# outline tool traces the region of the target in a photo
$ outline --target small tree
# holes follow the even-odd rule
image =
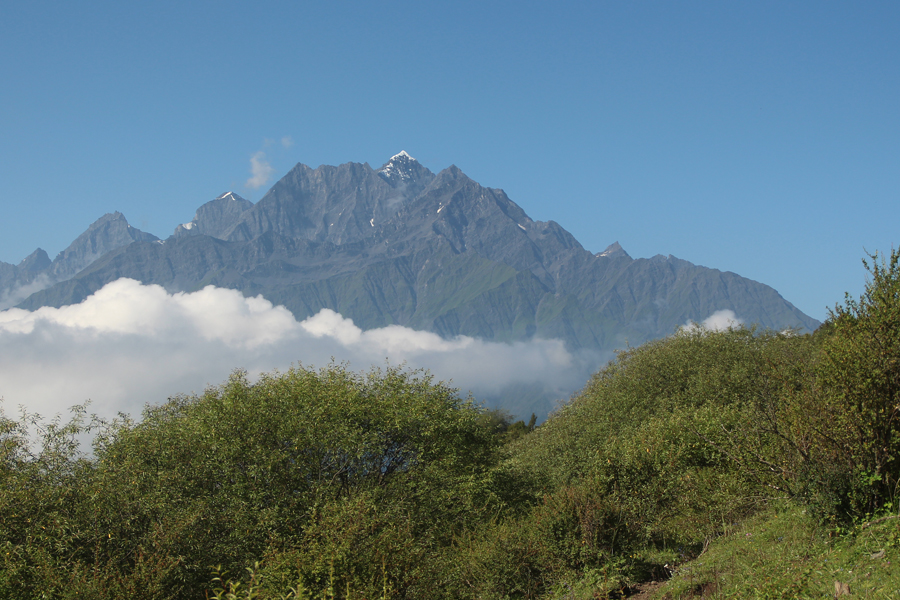
[[[862,262],[871,275],[858,301],[847,295],[843,306],[837,305],[830,311],[829,324],[832,333],[826,340],[816,368],[817,379],[823,399],[823,419],[816,419],[823,424],[820,432],[822,448],[850,478],[848,489],[852,510],[872,511],[892,501],[900,481],[900,461],[896,458],[900,445],[900,319],[900,251],[892,250],[888,261],[876,252]]]

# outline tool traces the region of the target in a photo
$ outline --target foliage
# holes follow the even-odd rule
[[[767,364],[790,347],[805,343],[804,338],[772,333],[759,334],[745,328],[720,332],[688,331],[621,353],[615,362],[593,377],[584,390],[558,414],[520,444],[517,459],[526,469],[543,471],[548,487],[562,488],[590,480],[593,493],[618,507],[630,528],[626,537],[631,545],[655,540],[661,543],[696,543],[716,534],[723,520],[734,519],[745,511],[760,491],[754,473],[741,468],[724,450],[706,441],[717,431],[743,424],[745,415],[768,386]]]
[[[871,256],[871,262],[862,261],[871,275],[858,301],[848,295],[843,306],[837,304],[830,314],[831,334],[823,345],[821,359],[816,365],[818,390],[827,419],[818,419],[815,431],[818,443],[833,461],[833,470],[844,476],[845,496],[843,510],[871,512],[893,503],[900,485],[900,461],[897,457],[900,450],[900,250],[893,250],[887,260],[877,254]]]
[[[815,514],[830,521],[846,522],[894,506],[900,480],[900,465],[895,458],[900,447],[900,303],[900,253],[893,251],[888,262],[874,255],[871,263],[863,261],[871,276],[859,301],[847,296],[844,305],[835,307],[822,330],[805,342],[791,345],[769,359],[764,372],[769,384],[761,388],[740,426],[713,433],[704,440],[721,449],[768,486],[807,503]]]
[[[43,454],[26,457],[21,427],[4,419],[5,484],[2,494],[0,541],[10,549],[4,582],[11,596],[28,597],[39,591],[65,594],[52,573],[84,574],[85,582],[66,586],[81,593],[110,594],[125,580],[169,598],[192,597],[209,582],[210,563],[234,573],[262,558],[261,569],[277,569],[290,558],[294,580],[298,571],[309,589],[322,589],[328,577],[325,562],[337,564],[342,577],[367,590],[381,580],[382,559],[390,566],[391,583],[400,597],[431,575],[424,566],[461,531],[500,511],[504,504],[489,468],[496,458],[499,441],[479,424],[479,409],[427,375],[392,368],[359,376],[335,364],[319,372],[297,367],[284,374],[263,375],[254,385],[239,371],[224,384],[197,397],[177,397],[160,406],[148,408],[139,424],[124,419],[108,425],[96,440],[93,460],[77,458],[74,436],[82,431],[77,422],[45,431]]]
[[[508,443],[518,439],[535,430],[537,418],[533,412],[527,424],[522,420],[515,421],[513,416],[509,412],[502,409],[489,409],[482,412],[479,418],[479,424],[490,432],[499,437],[502,443]]]

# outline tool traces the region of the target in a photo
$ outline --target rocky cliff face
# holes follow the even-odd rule
[[[772,328],[813,329],[819,324],[799,311],[769,287],[731,273],[700,267],[670,256],[633,260],[617,242],[596,256],[583,248],[567,231],[554,222],[534,221],[501,190],[483,187],[453,166],[434,174],[403,151],[377,170],[359,163],[313,168],[298,164],[255,205],[229,192],[200,207],[193,222],[178,227],[165,243],[124,225],[121,215],[105,216],[64,252],[66,265],[84,265],[77,274],[29,297],[21,305],[28,308],[77,302],[118,277],[130,277],[175,291],[191,291],[211,284],[262,295],[304,319],[324,307],[336,310],[365,329],[394,323],[451,336],[462,334],[506,342],[544,336],[564,339],[571,349],[607,350],[669,334],[689,320],[701,321],[717,310],[730,309],[746,322]],[[55,269],[60,257],[38,274]],[[43,265],[38,255],[28,264]]]

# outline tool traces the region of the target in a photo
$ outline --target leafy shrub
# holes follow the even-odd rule
[[[93,460],[77,457],[78,424],[46,431],[43,454],[27,456],[19,439],[21,426],[3,421],[4,484],[0,506],[6,515],[0,525],[0,543],[10,548],[4,573],[19,598],[56,588],[55,573],[68,573],[71,594],[88,592],[97,597],[114,597],[124,589],[114,582],[135,581],[167,598],[193,597],[208,584],[210,564],[236,574],[259,560],[264,570],[291,558],[310,590],[325,584],[325,562],[338,563],[340,576],[368,589],[383,579],[381,557],[388,563],[396,598],[416,590],[414,577],[440,577],[418,566],[441,552],[461,532],[503,509],[504,500],[492,486],[491,466],[495,463],[500,440],[478,424],[480,410],[450,388],[421,373],[390,368],[359,375],[335,365],[317,372],[299,367],[249,382],[244,372],[237,372],[223,385],[196,396],[182,396],[146,410],[140,424],[123,419],[110,425],[97,437]]]
[[[872,512],[894,502],[900,485],[900,371],[900,250],[893,250],[887,260],[876,253],[863,263],[871,275],[858,301],[848,295],[843,306],[837,304],[829,316],[830,334],[824,342],[820,359],[816,362],[817,390],[829,419],[816,419],[814,431],[816,450],[844,473],[843,482],[846,492],[840,505],[851,511]]]
[[[696,544],[715,536],[723,525],[747,513],[772,476],[757,477],[755,462],[745,469],[732,447],[745,440],[721,432],[751,429],[746,420],[764,398],[772,395],[771,364],[793,347],[809,343],[804,337],[737,329],[720,332],[691,330],[620,353],[617,359],[593,377],[583,391],[550,420],[515,446],[514,460],[529,470],[543,473],[545,485],[556,489],[589,487],[596,500],[614,506],[629,531],[617,545],[613,538],[623,533],[608,531],[604,542],[611,552],[625,551],[643,544]]]

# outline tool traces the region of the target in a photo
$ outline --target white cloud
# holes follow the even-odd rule
[[[281,143],[284,148],[287,149],[293,146],[294,142],[291,136],[285,136],[281,138]]]
[[[711,331],[725,331],[729,329],[740,327],[743,323],[732,310],[725,309],[717,311],[708,317],[700,325],[690,320],[682,327],[683,330],[692,331],[699,329],[703,329]]]
[[[264,152],[258,151],[250,158],[251,170],[251,177],[245,182],[247,187],[255,190],[267,184],[274,172],[274,168],[269,163]]]
[[[46,307],[33,311],[11,309],[0,312],[0,395],[9,414],[20,405],[45,415],[65,412],[68,407],[92,399],[90,410],[108,418],[121,410],[136,416],[146,403],[160,403],[173,394],[203,391],[205,387],[223,382],[234,368],[246,368],[252,376],[275,369],[284,370],[297,362],[321,367],[334,359],[358,370],[404,362],[411,368],[429,368],[436,377],[481,397],[499,392],[510,383],[539,382],[564,397],[581,386],[599,362],[584,360],[568,352],[560,340],[537,340],[512,344],[494,343],[463,336],[450,339],[396,325],[365,331],[337,313],[326,309],[303,321],[297,321],[289,311],[260,297],[246,298],[237,291],[211,287],[192,293],[167,293],[162,287],[120,278],[79,304],[57,308]]]
[[[47,275],[42,273],[29,283],[14,287],[0,293],[0,310],[15,306],[27,298],[32,294],[47,288],[55,282]]]

